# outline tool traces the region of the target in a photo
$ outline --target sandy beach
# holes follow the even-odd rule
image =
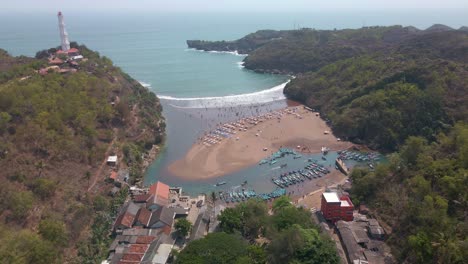
[[[323,133],[331,130],[324,121],[315,113],[298,106],[286,108],[274,113],[272,117],[260,119],[256,124],[246,122],[242,123],[245,129],[238,129],[229,137],[213,141],[209,144],[205,139],[201,139],[192,146],[183,159],[173,162],[168,169],[175,176],[188,180],[194,180],[214,178],[257,164],[261,160],[269,156],[280,148],[285,147],[308,153],[319,153],[324,145],[332,150],[338,150],[350,147],[352,143],[339,141],[330,133]]]

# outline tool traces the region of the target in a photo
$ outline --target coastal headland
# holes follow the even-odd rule
[[[191,147],[183,158],[170,164],[168,169],[170,173],[185,180],[196,180],[213,178],[238,171],[242,169],[256,164],[282,147],[291,148],[301,152],[310,153],[320,153],[322,147],[326,147],[332,150],[344,149],[350,147],[353,143],[340,141],[330,132],[331,130],[318,114],[301,106],[289,107],[256,117],[246,118],[219,126],[221,133],[214,135],[213,131],[204,135]],[[222,137],[222,133],[230,134]]]

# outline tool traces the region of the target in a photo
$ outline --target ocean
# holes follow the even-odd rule
[[[72,10],[63,10],[66,26],[71,41],[76,41],[112,59],[114,63],[157,94],[161,98],[167,123],[167,140],[160,156],[149,168],[145,177],[145,183],[149,184],[157,180],[162,180],[172,185],[182,186],[187,193],[207,192],[213,189],[213,183],[220,179],[203,182],[193,182],[181,181],[167,172],[166,166],[182,156],[196,138],[219,122],[234,120],[237,112],[246,115],[282,108],[287,105],[281,90],[289,76],[253,73],[242,67],[243,54],[204,52],[188,49],[185,40],[190,39],[219,40],[234,40],[261,29],[290,29],[306,27],[320,29],[358,28],[363,26],[384,25],[411,25],[424,29],[438,22],[456,28],[468,24],[467,10],[372,10],[360,11],[343,9],[336,11],[317,11],[297,13],[179,13],[163,14],[155,12],[129,13],[80,12]],[[31,13],[7,13],[0,10],[0,48],[7,50],[10,54],[33,56],[39,50],[60,45],[56,11]],[[270,185],[261,183],[267,171],[259,172],[258,168],[247,168],[241,172],[221,177],[230,183],[225,187],[236,186],[246,178],[258,188]]]

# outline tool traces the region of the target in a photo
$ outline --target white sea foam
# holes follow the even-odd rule
[[[144,87],[149,88],[151,87],[151,84],[141,81],[138,82]]]
[[[289,81],[288,81],[279,85],[266,90],[251,93],[235,95],[231,95],[219,97],[207,97],[185,98],[178,98],[170,96],[158,95],[159,98],[166,101],[172,106],[179,108],[207,108],[230,107],[242,105],[258,104],[271,102],[285,99],[283,92],[284,88]]]
[[[200,50],[193,48],[188,48],[184,51],[189,51],[204,52],[218,54],[230,54],[232,55],[244,57],[248,55],[249,54],[242,54],[237,51],[238,50],[232,51],[208,51]]]
[[[245,68],[244,63],[243,61],[239,62],[236,63],[240,69],[241,69]]]

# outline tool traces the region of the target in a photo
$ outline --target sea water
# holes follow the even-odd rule
[[[182,186],[187,193],[207,192],[217,188],[212,185],[217,181],[225,180],[229,183],[222,188],[237,186],[246,180],[260,192],[274,187],[270,180],[278,171],[268,167],[254,166],[220,178],[203,181],[183,181],[169,174],[166,167],[175,160],[182,158],[197,137],[220,122],[236,120],[241,115],[253,115],[287,106],[282,90],[289,76],[254,73],[243,68],[242,61],[245,55],[233,53],[203,52],[187,49],[186,39],[225,40],[234,40],[261,29],[292,29],[306,27],[320,29],[358,28],[363,26],[384,25],[411,25],[424,29],[435,23],[442,23],[455,28],[468,24],[466,10],[420,10],[360,10],[316,11],[297,13],[177,13],[164,14],[156,12],[87,12],[71,10],[63,10],[66,26],[71,41],[76,41],[112,59],[114,63],[157,94],[163,105],[163,113],[167,120],[167,140],[159,157],[149,168],[145,177],[146,185],[160,179],[172,185]],[[38,50],[59,46],[59,38],[56,11],[31,13],[10,13],[0,10],[0,47],[13,55],[33,56]],[[298,159],[290,164],[302,162]]]

